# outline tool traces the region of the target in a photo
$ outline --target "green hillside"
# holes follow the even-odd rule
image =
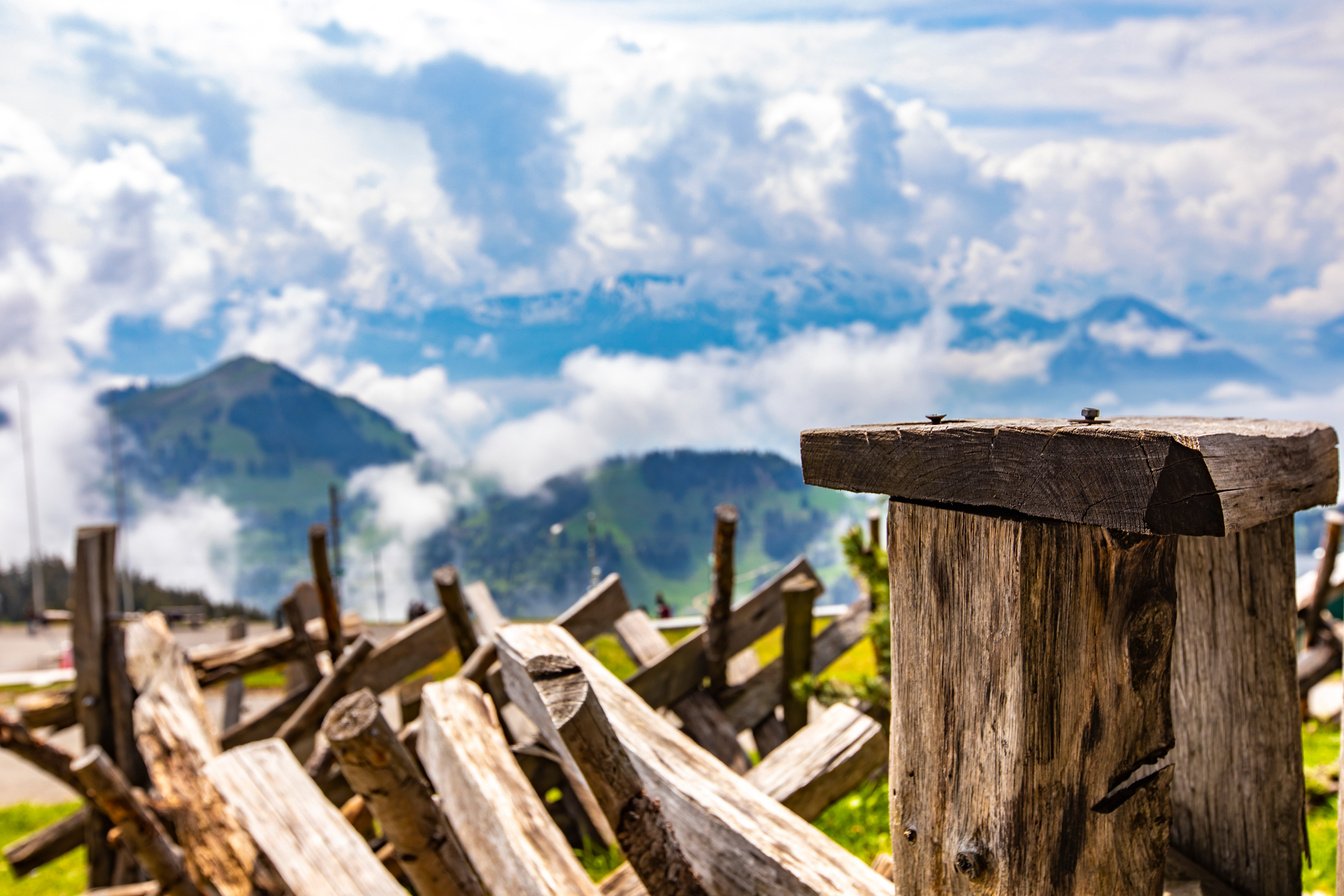
[[[589,583],[589,517],[592,513],[597,564],[603,573],[620,572],[632,603],[650,605],[659,591],[679,610],[690,610],[709,587],[714,505],[727,501],[739,506],[736,558],[739,594],[748,590],[796,555],[805,551],[827,579],[844,583],[836,536],[838,525],[863,519],[865,504],[841,493],[804,486],[798,466],[774,454],[747,452],[700,452],[681,450],[610,460],[591,473],[556,477],[529,496],[490,495],[458,517],[432,545],[425,559],[427,567],[450,561],[460,564],[466,574],[486,580],[506,614],[531,617],[551,615],[582,593]]]
[[[181,384],[127,389],[105,393],[101,398],[121,432],[121,450],[127,479],[154,495],[169,497],[189,487],[220,496],[246,521],[239,553],[247,559],[238,584],[238,595],[269,603],[305,568],[307,526],[327,517],[327,487],[365,466],[410,460],[417,448],[413,437],[397,429],[387,418],[351,398],[339,396],[314,385],[281,366],[241,356]]]

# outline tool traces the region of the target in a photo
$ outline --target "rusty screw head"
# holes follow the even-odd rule
[[[1100,412],[1097,408],[1085,407],[1081,409],[1081,415],[1084,420],[1090,421],[1094,421],[1099,418]]]
[[[932,424],[939,424],[945,419],[946,415],[945,413],[939,413],[937,414],[927,414],[926,417]]]

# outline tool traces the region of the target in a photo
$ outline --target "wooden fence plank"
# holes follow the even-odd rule
[[[744,776],[747,781],[809,822],[818,817],[824,809],[885,766],[887,759],[886,739],[879,723],[847,705],[833,705],[801,732],[788,740]],[[644,896],[646,891],[632,867],[624,864],[600,883],[604,896]]]
[[[161,884],[164,892],[173,896],[201,896],[199,891],[188,874],[183,854],[154,815],[132,792],[129,782],[101,747],[94,745],[71,766],[88,795],[119,831],[121,842],[125,843],[142,867]]]
[[[423,691],[422,729],[416,745],[426,773],[437,789],[444,811],[462,839],[463,847],[490,892],[512,896],[540,896],[596,894],[596,890],[516,762],[478,686],[460,678],[429,684]]]
[[[784,583],[782,593],[785,606],[785,618],[783,627],[781,660],[783,672],[780,694],[780,703],[783,709],[783,721],[788,735],[795,734],[807,724],[808,699],[794,692],[795,683],[810,672],[813,643],[812,627],[814,602],[821,590],[818,582],[808,577],[794,577]]]
[[[334,894],[360,894],[364,896],[405,896],[405,892],[369,849],[367,844],[320,791],[282,740],[268,739],[227,751],[206,764],[205,773],[240,816],[243,825],[270,860],[275,871],[294,896],[330,896]]]
[[[567,629],[578,641],[585,642],[602,633],[611,631],[616,620],[631,609],[618,573],[611,573],[555,619],[553,623]]]
[[[667,706],[699,687],[708,670],[705,660],[707,629],[702,625],[677,643],[661,659],[637,673],[626,683],[649,704],[655,708]],[[745,649],[783,622],[782,583],[792,576],[802,572],[817,578],[806,560],[799,556],[738,606],[729,618],[727,651],[729,655]]]
[[[345,776],[354,791],[362,797],[395,850],[400,865],[419,893],[449,896],[486,896],[485,888],[465,852],[454,827],[439,808],[417,764],[382,715],[373,692],[366,689],[347,695],[333,707],[322,727]]]
[[[733,773],[675,729],[561,629],[549,626],[511,625],[497,633],[499,653],[510,695],[536,721],[548,745],[560,755],[567,753],[525,669],[527,661],[540,656],[567,657],[581,667],[650,796],[657,799],[704,886],[710,894],[770,893],[825,894],[890,894],[890,883],[813,827]]]
[[[551,718],[551,723],[588,782],[616,835],[628,863],[634,868],[651,896],[704,896],[704,889],[665,817],[658,801],[651,798],[577,663],[567,657],[541,656],[530,659],[524,668]]]
[[[203,771],[206,763],[220,753],[195,676],[160,613],[150,613],[127,629],[127,671],[139,694],[133,709],[137,743],[163,807],[173,822],[177,841],[183,847],[191,876],[204,890],[224,896],[246,896],[254,892],[277,892],[274,878],[259,857],[258,849]]]

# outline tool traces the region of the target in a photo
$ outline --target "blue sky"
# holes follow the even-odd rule
[[[246,350],[373,404],[416,434],[434,464],[483,468],[518,488],[610,453],[678,445],[792,449],[802,426],[910,416],[936,408],[1067,414],[1089,401],[1112,409],[1342,418],[1344,290],[1344,8],[1333,2],[1017,3],[590,2],[199,4],[0,1],[0,408],[13,408],[14,382],[28,379],[41,407],[70,409],[69,419],[43,428],[52,539],[91,509],[68,471],[90,463],[96,390],[127,379],[183,377]],[[1137,295],[1161,311],[1122,305],[1114,319],[1086,316],[1096,301]],[[12,427],[0,429],[0,476],[14,475],[17,448]],[[0,532],[23,532],[19,509],[0,509]],[[202,527],[227,515],[205,507]]]

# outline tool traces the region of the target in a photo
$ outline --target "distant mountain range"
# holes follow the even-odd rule
[[[220,496],[245,522],[239,554],[243,559],[238,586],[239,598],[274,603],[306,568],[306,535],[309,524],[328,519],[327,485],[341,484],[359,468],[410,460],[418,449],[415,440],[381,414],[350,398],[321,389],[281,366],[240,356],[180,384],[124,389],[104,393],[101,398],[121,432],[121,463],[127,479],[155,497],[173,497],[187,488]]]
[[[661,591],[674,606],[684,606],[705,589],[714,504],[735,501],[743,514],[738,537],[738,567],[745,588],[804,550],[839,579],[835,528],[855,516],[853,497],[804,486],[798,466],[772,454],[678,451],[610,461],[593,471],[556,477],[528,496],[507,496],[478,481],[479,500],[427,541],[417,560],[418,579],[427,582],[432,568],[456,561],[466,575],[485,578],[507,614],[549,616],[586,590],[590,578],[588,516],[593,513],[595,562],[604,571],[620,571],[632,596],[649,603]],[[311,523],[328,519],[327,484],[343,485],[357,469],[411,460],[417,444],[385,417],[350,398],[331,394],[278,365],[242,356],[181,384],[120,390],[101,396],[124,435],[123,464],[127,477],[155,496],[171,497],[188,488],[221,496],[245,521],[240,543],[239,598],[272,606],[294,581],[307,575],[306,530]],[[346,501],[347,546],[357,542],[367,502]]]
[[[612,460],[591,471],[555,478],[530,495],[511,498],[461,470],[480,498],[428,540],[417,560],[418,579],[447,560],[490,583],[508,613],[545,616],[581,592],[589,579],[588,513],[594,513],[596,565],[621,572],[634,599],[649,602],[658,591],[680,606],[705,591],[713,504],[738,502],[743,514],[739,571],[762,570],[805,549],[838,572],[834,551],[836,527],[863,514],[850,497],[803,487],[797,465],[771,454],[672,451]],[[327,484],[343,486],[357,470],[416,458],[417,442],[379,412],[314,385],[280,366],[243,356],[179,384],[119,390],[101,396],[123,435],[122,465],[129,479],[151,495],[170,497],[188,488],[221,496],[244,519],[238,597],[270,605],[306,570],[307,525],[327,518]],[[742,281],[740,317],[732,300],[695,294],[702,286],[684,278],[632,273],[579,292],[500,298],[474,310],[430,311],[437,323],[420,336],[428,341],[454,338],[482,349],[446,360],[455,380],[511,374],[542,376],[566,355],[586,345],[669,354],[710,345],[741,345],[777,339],[806,326],[840,325],[862,320],[881,330],[898,328],[933,313],[921,293],[837,271],[779,271],[774,279]],[[988,305],[952,307],[952,347],[974,352],[1005,344],[1038,347],[1046,358],[1037,374],[995,382],[982,379],[955,383],[956,413],[975,415],[1029,413],[1107,394],[1115,404],[1200,394],[1229,379],[1277,389],[1277,377],[1190,323],[1136,297],[1112,297],[1074,316],[1058,318]],[[356,540],[366,506],[347,502],[348,536]]]

